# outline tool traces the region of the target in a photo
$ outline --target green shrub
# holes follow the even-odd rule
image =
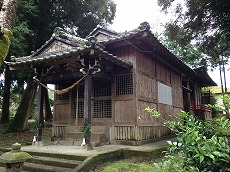
[[[168,152],[169,155],[178,152],[178,156],[176,162],[174,156],[169,156],[164,163],[155,165],[159,168],[171,168],[172,172],[174,167],[185,171],[229,171],[230,157],[230,153],[229,138],[221,133],[216,131],[217,129],[222,131],[224,130],[228,130],[230,125],[230,121],[224,118],[218,119],[213,123],[209,121],[204,121],[198,119],[192,115],[185,112],[180,112],[182,113],[176,115],[174,120],[170,121],[163,119],[161,115],[153,109],[147,108],[146,107],[146,111],[150,112],[155,118],[160,118],[164,121],[164,125],[174,131],[177,136],[177,142],[168,142],[170,145]],[[177,164],[172,165],[174,161]]]

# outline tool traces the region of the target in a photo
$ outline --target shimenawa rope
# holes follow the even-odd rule
[[[66,93],[73,88],[78,84],[85,78],[89,75],[89,70],[85,75],[76,82],[70,86],[64,89],[58,90],[54,90],[48,87],[36,78],[34,78],[38,83],[47,89],[53,92],[58,95],[60,95]]]

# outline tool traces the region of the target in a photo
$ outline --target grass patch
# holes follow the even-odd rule
[[[26,143],[31,142],[32,142],[33,138],[33,137],[37,135],[37,130],[36,126],[35,121],[29,121],[28,126],[29,129],[28,130],[21,133],[6,133],[6,130],[8,126],[7,124],[0,124],[0,147],[6,148],[10,148],[12,145],[13,144],[17,142],[23,145],[26,145]],[[45,141],[50,141],[52,134],[52,128],[48,126],[44,126],[46,127],[43,130],[43,138],[41,138]]]
[[[156,172],[156,169],[154,165],[152,164],[157,161],[156,160],[144,161],[143,162],[137,161],[134,159],[123,159],[125,160],[121,160],[114,162],[110,162],[100,167],[98,167],[93,171],[96,172],[142,172],[147,171]]]

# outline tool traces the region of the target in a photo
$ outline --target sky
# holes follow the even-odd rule
[[[127,31],[137,28],[142,22],[147,21],[150,25],[153,33],[156,31],[160,32],[161,30],[162,32],[162,25],[166,22],[171,20],[169,19],[173,17],[173,15],[171,14],[166,16],[163,12],[161,12],[160,8],[157,4],[157,0],[114,0],[114,1],[117,5],[116,17],[115,18],[113,24],[109,27],[113,30],[119,32],[128,30]],[[220,81],[219,72],[218,70],[214,70],[213,72],[209,70],[208,72],[211,77],[218,85],[220,88]],[[230,79],[228,79],[230,75],[230,70],[226,71],[227,81],[227,87],[230,87]],[[226,66],[229,70],[230,66]]]

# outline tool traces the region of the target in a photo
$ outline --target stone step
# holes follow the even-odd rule
[[[56,158],[70,160],[81,161],[83,161],[88,157],[86,156],[70,155],[64,154],[53,153],[41,152],[29,151],[25,151],[28,153],[33,156],[45,157]]]
[[[82,156],[68,155],[51,153],[41,152],[33,152],[27,151],[28,153],[32,155],[32,159],[28,160],[25,163],[24,161],[24,166],[23,170],[29,172],[68,172],[72,170],[81,164],[86,158],[86,156]],[[4,163],[0,163],[0,172],[3,172],[3,169],[5,172],[5,165]],[[5,152],[8,152],[8,149],[2,149],[0,155]]]
[[[27,161],[28,162],[38,164],[49,165],[59,167],[71,168],[75,168],[76,167],[82,163],[82,161],[72,160],[59,158],[45,157],[37,156],[33,156],[32,159]]]
[[[38,164],[27,162],[26,163],[25,161],[23,170],[30,172],[69,172],[74,168],[70,168],[60,167],[48,165]]]

